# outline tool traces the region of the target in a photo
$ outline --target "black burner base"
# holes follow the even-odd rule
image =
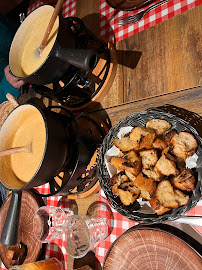
[[[106,43],[100,39],[97,38],[84,24],[80,19],[72,17],[72,26],[71,28],[75,36],[78,49],[95,49],[98,54],[98,63],[100,59],[105,59],[105,64],[100,70],[98,75],[93,74],[93,72],[85,72],[73,66],[69,67],[66,73],[60,80],[53,83],[52,89],[45,86],[33,85],[33,89],[38,93],[43,96],[53,100],[61,105],[65,106],[69,109],[76,109],[83,106],[89,102],[102,88],[110,68],[110,52]]]

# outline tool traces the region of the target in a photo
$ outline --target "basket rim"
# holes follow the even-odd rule
[[[146,116],[152,119],[156,118],[161,119],[167,118],[172,119],[172,126],[175,121],[177,125],[181,124],[196,138],[198,145],[197,150],[202,160],[202,139],[199,135],[195,128],[186,121],[174,115],[157,108],[152,108],[150,109],[133,113],[124,118],[123,118],[110,129],[108,134],[105,137],[101,146],[99,150],[97,161],[98,173],[98,178],[102,189],[110,206],[122,215],[134,221],[144,224],[153,224],[161,222],[168,220],[172,221],[177,219],[183,215],[197,204],[200,199],[202,191],[202,168],[197,168],[196,170],[198,174],[197,184],[195,189],[190,197],[189,201],[186,205],[178,207],[167,212],[162,215],[152,214],[143,214],[140,212],[133,210],[132,212],[127,209],[123,204],[119,202],[116,195],[112,195],[111,188],[109,184],[110,176],[107,170],[108,175],[103,174],[107,171],[104,156],[107,151],[110,144],[110,139],[116,137],[117,134],[120,128],[126,125],[131,119],[140,121]],[[108,183],[106,183],[106,179],[107,177]],[[168,121],[170,120],[164,119]]]

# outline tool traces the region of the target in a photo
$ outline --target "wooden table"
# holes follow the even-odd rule
[[[199,23],[202,13],[202,5],[201,5],[154,26],[115,44],[117,51],[118,62],[116,76],[110,90],[104,98],[99,104],[95,104],[93,108],[86,109],[95,116],[103,120],[109,117],[112,126],[131,113],[141,111],[153,107],[158,107],[167,104],[183,108],[196,113],[202,116],[202,88],[201,84],[202,80],[202,56],[201,52],[202,46],[202,24]],[[99,34],[99,0],[77,0],[76,10],[77,16],[85,22],[88,28],[97,35]],[[82,207],[81,214],[85,212],[85,203],[88,204],[85,199]]]
[[[95,116],[103,120],[109,117],[112,126],[113,125],[131,113],[141,111],[153,107],[158,107],[167,104],[183,108],[196,113],[202,116],[202,89],[201,85],[202,75],[201,57],[202,41],[201,39],[202,27],[200,20],[202,13],[202,5],[201,5],[154,26],[124,40],[116,44],[118,65],[115,79],[110,90],[104,98],[99,104],[96,103],[93,108],[86,109]],[[98,35],[99,31],[99,0],[77,0],[77,16],[83,20],[91,31]],[[98,193],[88,198],[75,200],[79,210],[78,215],[85,215],[89,206],[94,202],[98,200]],[[82,260],[68,260],[68,270],[74,269],[80,266],[89,264],[94,269],[95,256]],[[188,225],[179,225],[180,228],[196,238],[198,237],[194,230]]]
[[[109,117],[112,126],[113,125],[131,113],[141,111],[151,107],[158,107],[167,104],[183,108],[196,113],[202,116],[202,89],[201,85],[202,75],[201,55],[202,43],[201,35],[202,31],[202,24],[199,23],[202,13],[202,5],[192,9],[154,26],[124,40],[116,44],[118,63],[116,77],[110,90],[101,102],[93,108],[89,109],[89,112],[103,120]],[[99,15],[99,0],[77,0],[77,16],[83,19],[86,24],[95,34],[99,34],[99,25],[98,21]],[[98,200],[98,193],[92,197],[81,199],[76,201],[79,206],[79,214],[85,215],[89,206],[93,201]],[[177,226],[197,239],[197,235],[193,229],[188,225],[184,224]],[[69,269],[73,269],[72,261],[68,261]],[[84,265],[85,263],[81,261],[74,266]],[[87,264],[93,265],[93,261],[86,261]]]

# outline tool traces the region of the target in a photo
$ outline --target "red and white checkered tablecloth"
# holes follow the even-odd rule
[[[136,13],[141,10],[127,12],[119,11],[118,13],[112,8],[108,6],[105,0],[100,0],[100,35],[105,37],[107,41],[117,42],[154,25],[201,4],[202,0],[172,0],[165,4],[149,12],[140,22],[127,26],[118,26],[116,19],[119,17],[131,15]],[[99,217],[103,217],[109,219],[111,218],[111,210],[113,214],[113,229],[110,235],[105,240],[100,243],[96,249],[96,256],[99,262],[102,264],[107,251],[111,244],[125,231],[137,223],[130,220],[124,217],[110,207],[107,201],[100,196],[99,197],[99,201],[101,204],[98,210]],[[52,257],[56,257],[65,264],[65,269],[67,269],[67,254],[63,239],[59,238],[52,241],[46,248],[46,258]],[[47,198],[46,206],[59,206],[63,208],[71,208],[71,201],[62,196],[53,196]],[[76,16],[76,0],[65,0],[63,7],[63,17],[72,16]],[[202,200],[197,205],[197,206],[188,212],[187,215],[192,215],[194,216],[202,214]],[[44,3],[38,1],[28,8],[27,15]],[[49,193],[49,185],[47,184],[37,188],[38,191],[43,194]],[[198,232],[202,234],[202,227],[195,227]],[[0,270],[6,270],[5,266],[1,265]],[[107,205],[110,208],[102,207],[102,205]]]
[[[116,42],[120,41],[137,33],[159,23],[201,4],[202,0],[172,0],[166,3],[147,13],[144,18],[140,21],[136,23],[126,26],[119,26],[117,22],[117,18],[122,17],[126,17],[137,13],[144,9],[133,11],[118,11],[114,9],[109,6],[104,0],[100,0],[100,16],[99,29],[100,35],[104,37],[108,41]]]
[[[70,17],[76,16],[76,0],[65,0],[63,6],[63,17],[68,17],[72,16]],[[29,7],[27,11],[27,15],[28,15],[37,8],[45,4],[40,1],[38,1],[33,4],[33,5]]]
[[[109,248],[114,241],[128,229],[139,223],[132,221],[125,217],[120,214],[109,206],[109,204],[104,198],[106,197],[103,191],[101,190],[99,198],[100,205],[98,209],[98,216],[101,217],[111,220],[112,228],[112,230],[109,236],[97,246],[96,251],[96,257],[100,264],[102,265],[104,261],[105,256]],[[202,214],[202,200],[200,201],[199,201],[197,205],[187,213],[187,215],[194,216],[201,216]],[[202,235],[202,227],[196,226],[193,227]],[[112,215],[111,213],[112,210]]]

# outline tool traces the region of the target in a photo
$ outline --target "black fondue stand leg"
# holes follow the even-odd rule
[[[7,246],[9,246],[16,245],[18,240],[18,233],[19,221],[21,205],[21,201],[22,191],[13,191],[12,194],[11,201],[9,207],[4,225],[2,232],[0,241],[2,245]]]

